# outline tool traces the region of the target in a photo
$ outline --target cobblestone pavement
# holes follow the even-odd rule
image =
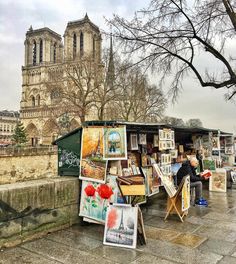
[[[225,193],[208,192],[204,189],[204,197],[208,199],[209,203],[209,207],[191,207],[187,217],[183,223],[175,216],[170,216],[165,223],[164,220],[166,201],[166,197],[162,195],[151,198],[146,206],[142,207],[147,238],[147,244],[142,246],[138,245],[136,250],[105,246],[103,244],[103,235],[104,227],[95,224],[77,225],[65,230],[50,234],[47,237],[26,243],[14,248],[2,250],[0,253],[0,264],[16,264],[31,263],[56,264],[97,263],[121,263],[142,264],[157,263],[161,264],[180,263],[186,263],[203,264],[207,263],[236,264],[236,190],[229,190]]]

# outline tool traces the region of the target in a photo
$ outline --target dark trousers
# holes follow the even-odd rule
[[[190,184],[190,188],[195,188],[195,200],[197,200],[201,198],[202,196],[202,183],[201,181],[197,181],[195,182],[191,182]]]

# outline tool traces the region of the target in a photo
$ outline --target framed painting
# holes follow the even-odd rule
[[[104,127],[104,144],[103,159],[106,160],[126,160],[127,158],[127,152],[126,133],[126,126],[121,126],[117,127]]]
[[[139,144],[142,145],[146,145],[147,143],[147,138],[146,140],[147,135],[145,134],[139,134]]]
[[[137,134],[130,134],[130,146],[131,150],[138,150],[139,149],[138,146],[138,138]]]
[[[131,207],[131,205],[124,204],[124,205],[113,204],[109,206],[108,210],[105,224],[103,244],[107,245],[121,247],[132,248],[136,248],[137,241],[138,207]]]
[[[99,222],[104,223],[106,218],[107,209],[109,205],[110,202],[114,201],[114,193],[111,185],[107,184],[103,184],[97,182],[85,181],[86,180],[82,181],[81,194],[80,207],[80,211],[79,215],[85,217],[92,219]]]
[[[153,147],[159,147],[159,136],[155,134],[153,140]]]
[[[159,138],[160,140],[164,140],[165,139],[164,135],[165,137],[164,132],[161,128],[159,131]]]
[[[220,147],[220,138],[218,137],[213,137],[211,138],[212,144],[212,149],[218,149],[219,151]]]
[[[80,174],[79,178],[83,180],[88,180],[100,182],[105,182],[106,176],[107,165],[107,161],[103,159],[103,127],[87,127],[83,128],[82,138],[81,151],[81,159]]]
[[[162,183],[166,191],[170,198],[174,196],[175,195],[177,191],[174,185],[174,182],[172,176],[167,176],[163,175],[163,174],[160,169],[158,165],[157,164],[153,164],[153,172],[155,171],[161,179],[161,183]]]
[[[234,145],[230,146],[226,146],[225,149],[225,154],[232,155],[234,153],[233,146]]]
[[[177,159],[178,155],[178,150],[176,149],[172,149],[171,151],[170,149],[170,154],[172,159]]]
[[[226,170],[221,168],[217,168],[215,172],[212,173],[212,175],[209,180],[209,191],[222,192],[226,192],[227,186],[227,177]]]
[[[204,170],[208,170],[215,171],[216,169],[216,163],[214,159],[210,160],[211,159],[205,159],[201,162],[203,162],[203,168]]]

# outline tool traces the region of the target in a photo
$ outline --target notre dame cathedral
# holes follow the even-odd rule
[[[66,122],[67,118],[70,118],[70,131],[80,125],[80,120],[75,116],[71,118],[61,111],[60,103],[61,103],[60,93],[56,88],[48,90],[48,85],[52,73],[63,74],[63,65],[67,64],[74,61],[79,60],[86,55],[91,55],[97,64],[101,64],[101,48],[102,42],[100,30],[95,24],[91,22],[86,13],[84,19],[68,22],[64,35],[64,42],[61,35],[46,27],[33,30],[32,25],[26,33],[25,46],[25,63],[22,69],[22,95],[20,107],[20,117],[25,128],[31,145],[45,144],[51,144],[51,142],[61,134],[60,129]],[[94,118],[92,115],[90,119]]]

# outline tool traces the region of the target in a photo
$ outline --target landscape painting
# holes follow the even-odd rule
[[[124,126],[120,126],[118,127],[105,127],[104,130],[104,148],[103,157],[104,159],[115,160],[120,160],[127,159],[127,154],[126,135],[126,127]]]
[[[105,182],[106,176],[107,161],[103,159],[103,127],[84,127],[83,130],[82,139],[81,156],[80,179],[86,180],[90,180],[100,182]]]
[[[113,204],[115,205],[110,205],[108,209],[107,216],[105,224],[104,237],[103,243],[106,245],[117,246],[117,247],[136,248],[137,240],[137,229],[138,207],[131,207],[131,205],[123,204],[125,205],[121,205]]]

